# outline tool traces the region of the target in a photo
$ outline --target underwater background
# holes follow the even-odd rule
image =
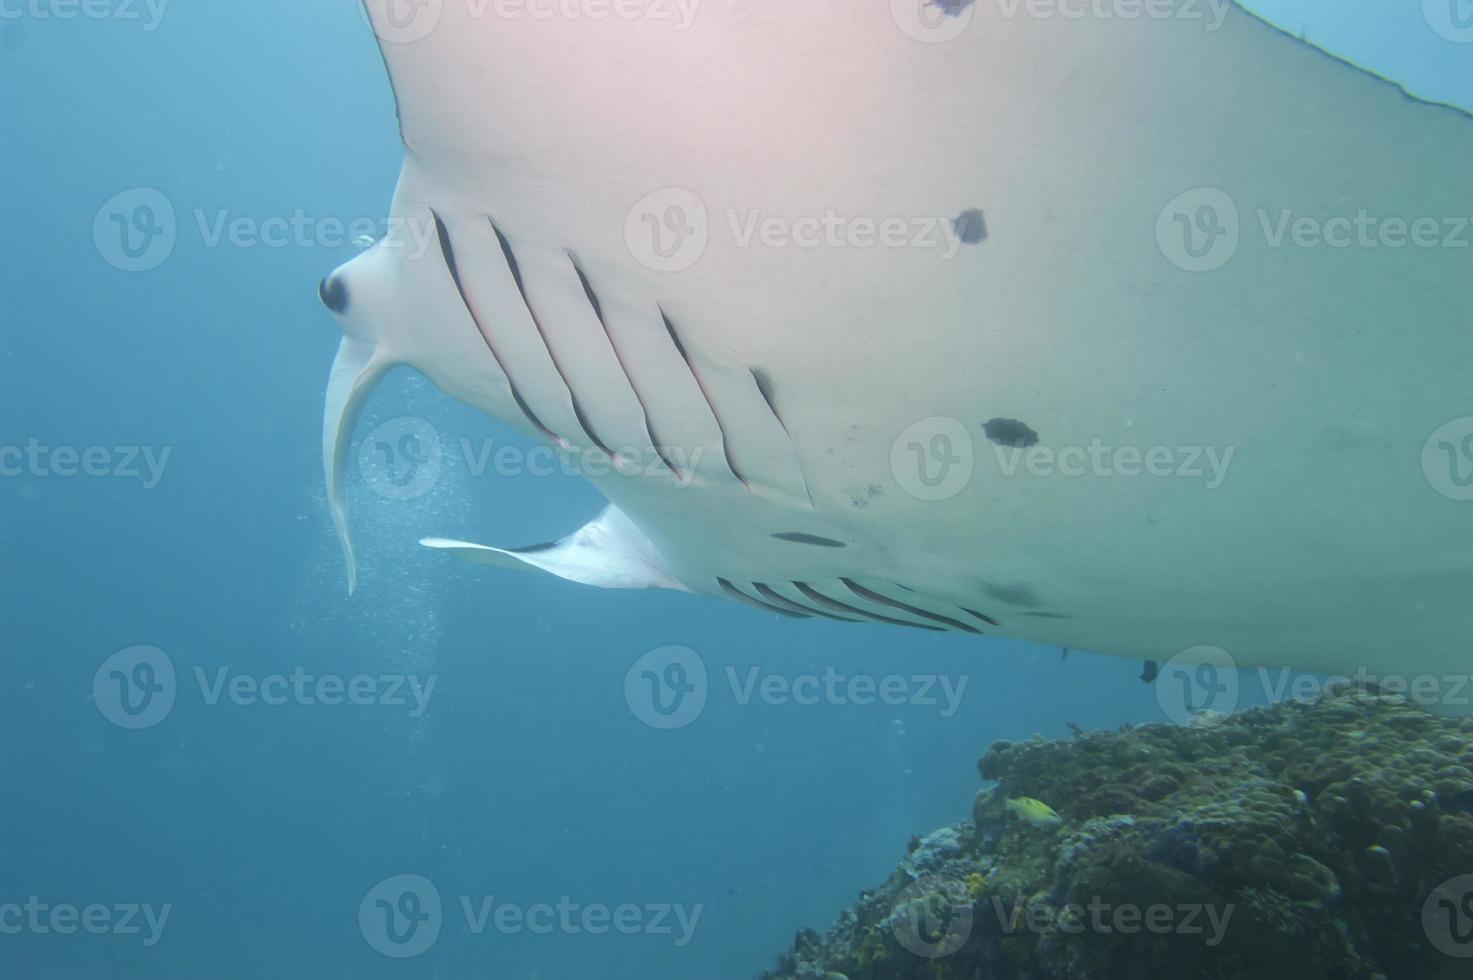
[[[741,606],[671,593],[602,591],[455,564],[416,545],[426,533],[522,544],[555,538],[596,514],[601,498],[570,474],[496,473],[486,456],[521,439],[401,370],[377,391],[361,424],[350,489],[362,581],[351,600],[325,506],[320,443],[322,392],[340,333],[315,296],[318,280],[379,234],[402,156],[391,95],[369,28],[352,2],[2,1],[0,5],[0,133],[5,193],[0,200],[0,446],[22,451],[0,478],[0,585],[5,623],[0,691],[0,904],[100,907],[95,928],[0,930],[0,978],[307,978],[752,978],[804,927],[827,922],[903,857],[908,837],[966,814],[979,785],[975,760],[994,741],[1174,719],[1136,663],[1001,640],[775,618]],[[1421,1],[1276,0],[1257,5],[1280,24],[1434,98],[1470,103],[1473,43],[1433,31]],[[438,932],[417,956],[403,958],[371,925],[384,883],[406,874],[433,884]],[[708,677],[706,701],[677,727],[641,694],[641,657],[674,645]],[[157,192],[176,214],[163,246],[150,224],[146,255],[122,250],[114,217],[136,218]],[[796,704],[793,686],[828,674],[875,688],[896,677],[902,698],[839,696]],[[576,907],[548,930],[495,918],[498,907]],[[236,219],[261,232],[273,218],[294,226],[274,242],[228,232]],[[376,455],[408,432],[420,437],[407,461]],[[1238,708],[1270,699],[1263,686],[1243,683]],[[640,928],[588,927],[625,913]]]

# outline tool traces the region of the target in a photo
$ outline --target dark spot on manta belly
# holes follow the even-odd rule
[[[998,600],[1016,606],[1027,608],[1038,607],[1041,603],[1037,591],[1033,586],[1022,583],[1007,585],[989,584],[986,587],[987,594]]]
[[[796,543],[832,548],[846,548],[846,543],[832,539],[802,532],[783,532],[770,535],[776,539]]]
[[[319,297],[324,306],[335,313],[342,314],[347,310],[349,303],[349,297],[347,288],[339,277],[330,276],[323,279],[319,286]]]
[[[1020,421],[1012,419],[995,418],[983,424],[984,432],[991,441],[1007,446],[1018,448],[1028,448],[1038,443],[1040,437],[1032,428]]]
[[[959,239],[963,244],[974,245],[986,240],[988,233],[984,214],[981,210],[973,208],[963,212],[954,222],[956,232]]]

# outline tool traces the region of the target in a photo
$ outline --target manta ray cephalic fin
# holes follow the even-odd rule
[[[384,354],[378,345],[349,336],[344,336],[332,367],[325,401],[323,435],[323,454],[326,473],[328,499],[332,520],[347,564],[349,596],[355,591],[357,582],[356,560],[348,522],[345,488],[348,456],[355,426],[369,396],[377,383],[398,362]]]

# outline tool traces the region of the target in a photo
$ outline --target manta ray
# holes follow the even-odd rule
[[[428,230],[421,250],[387,237],[323,279],[319,293],[345,333],[329,381],[323,438],[331,514],[355,582],[344,490],[353,427],[375,383],[394,366],[413,366],[443,392],[559,450],[610,462],[593,480],[609,504],[592,522],[551,544],[500,547],[429,537],[424,546],[489,567],[532,570],[600,588],[667,588],[735,601],[780,616],[988,634],[1150,660],[1211,644],[1243,664],[1402,672],[1465,669],[1473,627],[1473,337],[1472,116],[1419,98],[1232,5],[1214,20],[1196,0],[1168,0],[1143,17],[1067,16],[1044,5],[962,0],[710,0],[506,5],[475,0],[365,0],[393,91],[405,154],[392,220]]]

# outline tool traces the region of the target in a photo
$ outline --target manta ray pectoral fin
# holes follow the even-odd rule
[[[346,335],[342,340],[331,370],[325,402],[323,434],[323,450],[328,499],[332,520],[347,564],[349,596],[356,590],[356,560],[347,518],[345,490],[347,463],[353,432],[364,405],[376,384],[397,362],[383,352],[379,345]]]
[[[663,569],[653,545],[617,507],[609,506],[600,516],[570,536],[554,543],[522,549],[503,549],[466,542],[437,538],[422,539],[420,543],[427,548],[448,553],[467,561],[487,566],[520,570],[539,570],[567,580],[602,588],[629,589],[657,588],[690,591]]]

